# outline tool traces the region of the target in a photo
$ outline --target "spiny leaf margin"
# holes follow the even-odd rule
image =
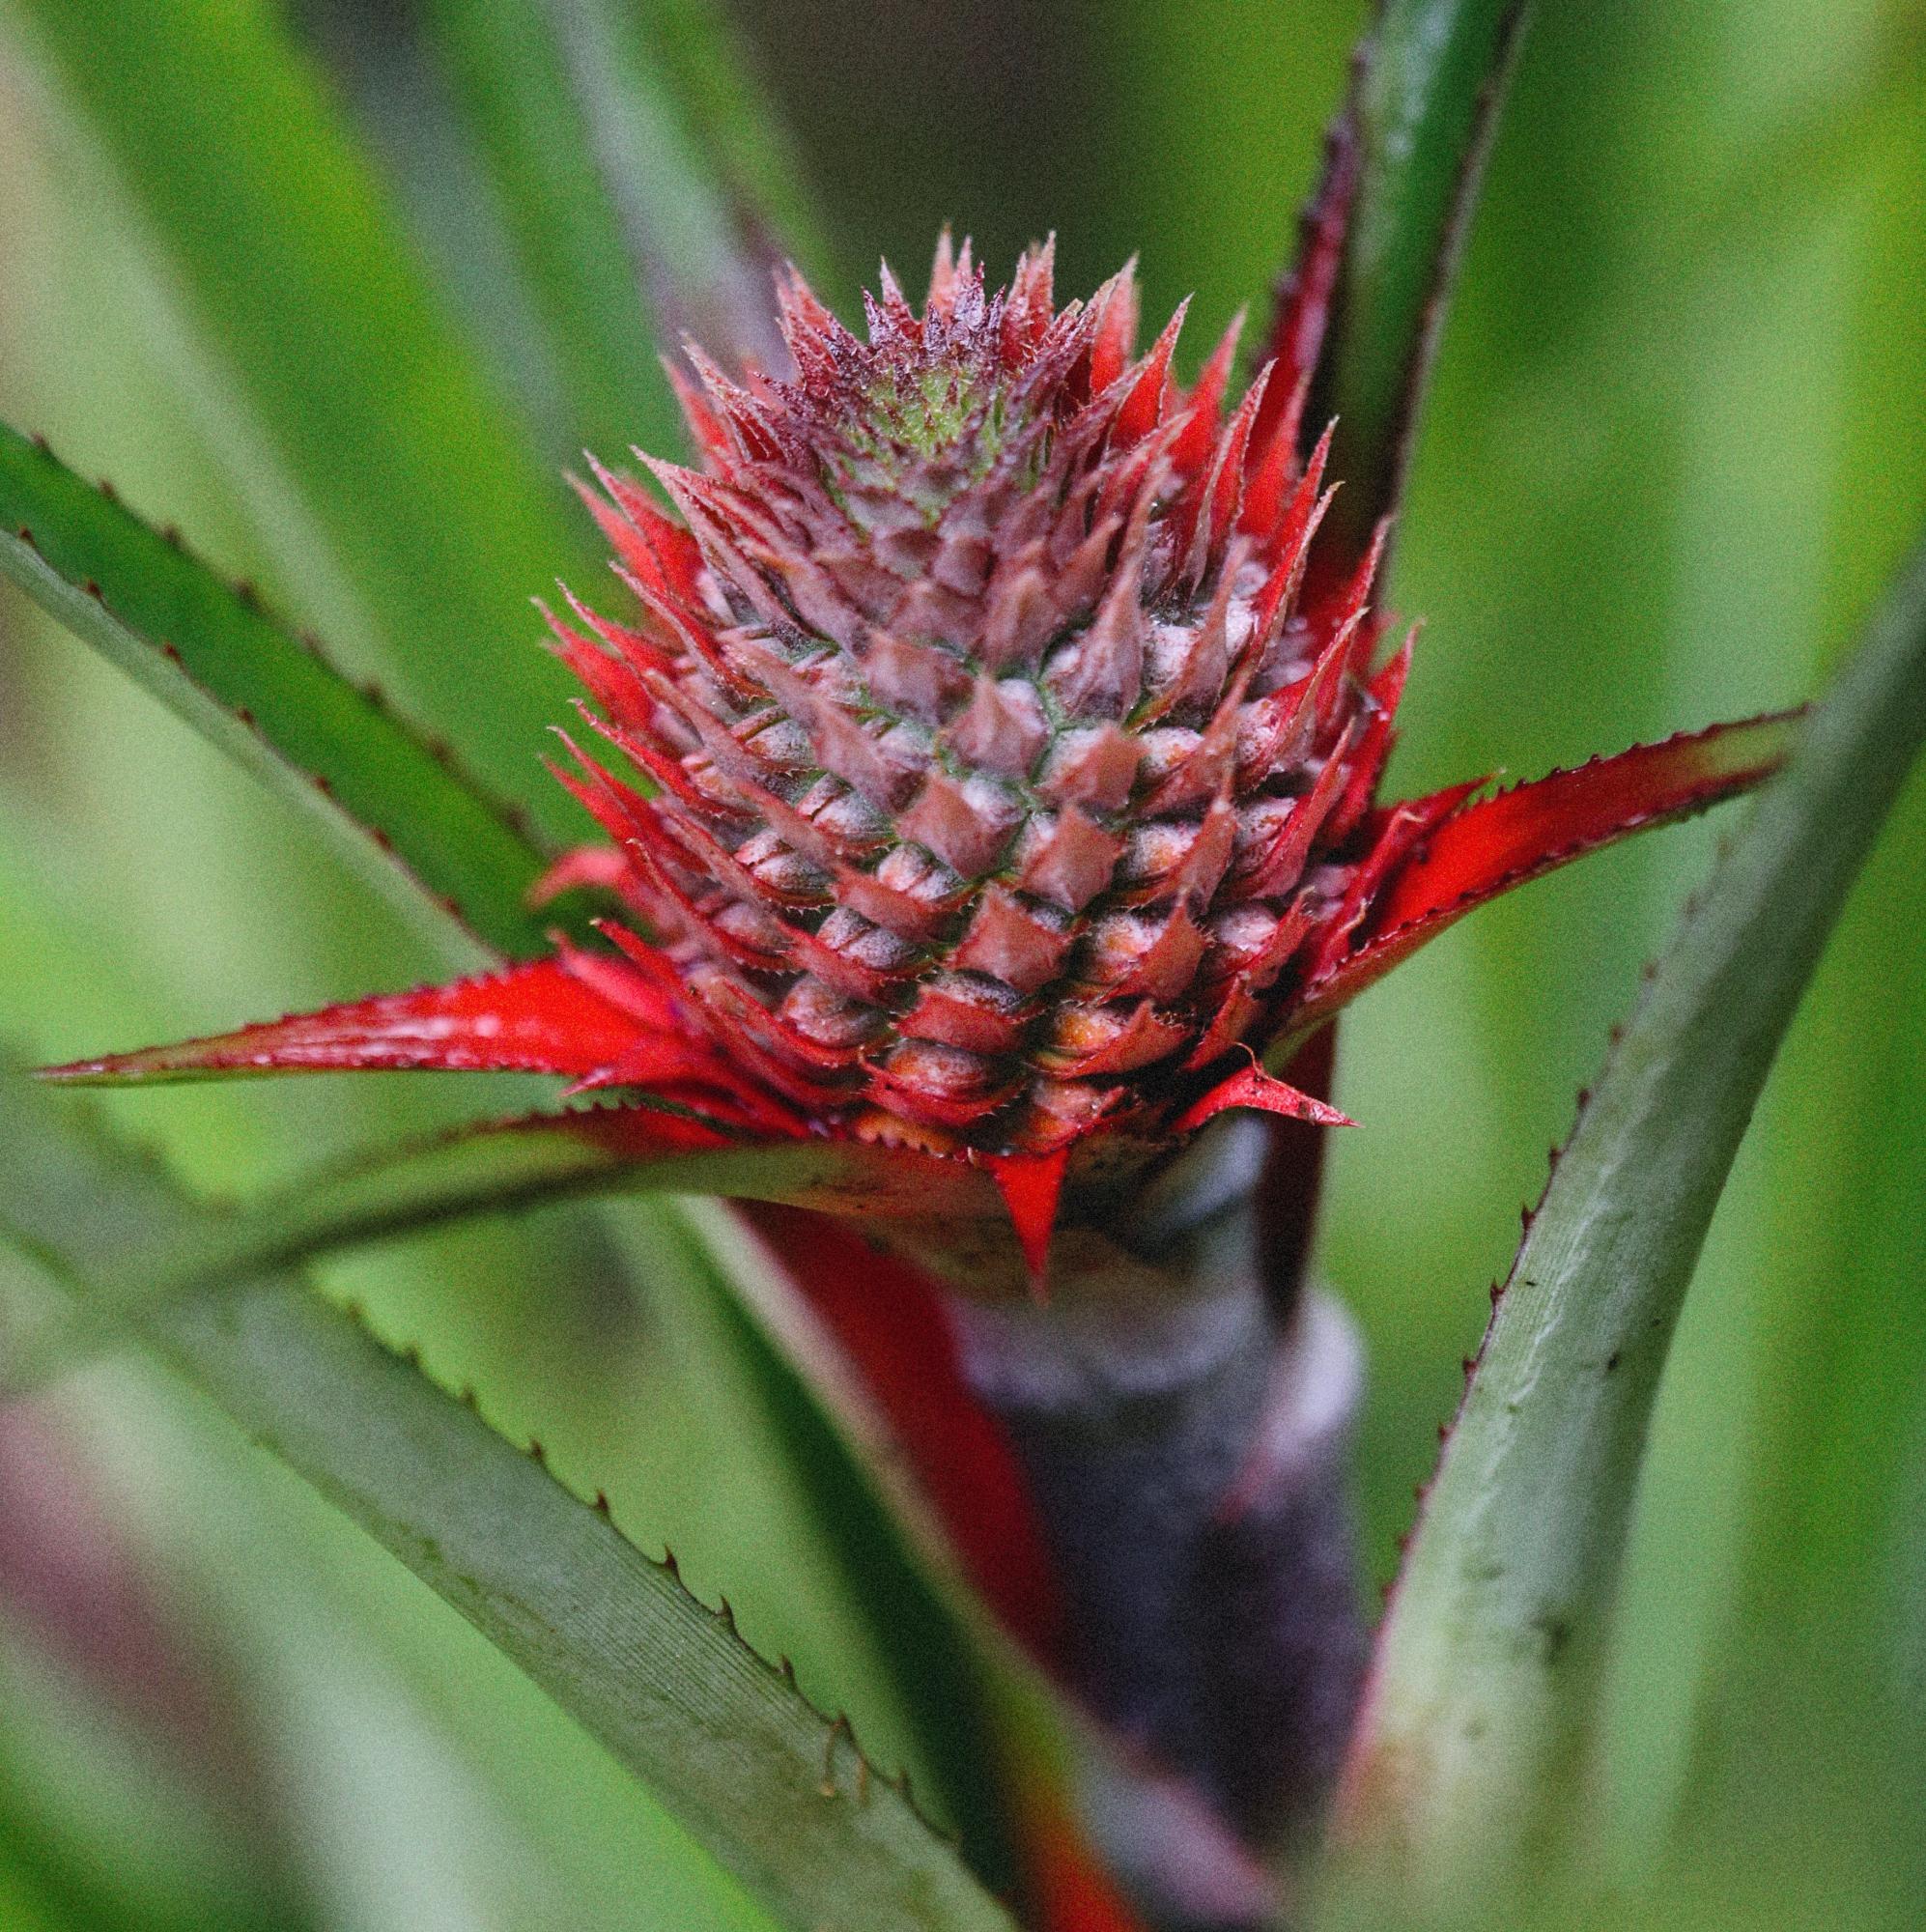
[[[1502,1293],[1404,1562],[1381,1638],[1340,1804],[1338,1907],[1377,1924],[1486,1918],[1508,1884],[1537,1886],[1584,1753],[1643,1449],[1670,1337],[1720,1192],[1773,1058],[1855,875],[1926,737],[1926,543],[1909,560],[1882,611],[1648,981],[1563,1150]]]
[[[711,1612],[684,1588],[671,1562],[653,1562],[624,1540],[602,1508],[579,1501],[549,1471],[539,1450],[522,1453],[358,1322],[287,1275],[141,1305],[131,1324],[162,1358],[424,1579],[578,1719],[787,1925],[850,1922],[912,1932],[1013,1932],[1012,1921],[916,1811],[906,1792],[871,1773],[842,1721],[815,1712],[785,1674],[744,1645],[726,1612]],[[0,1077],[0,1233],[59,1277],[84,1305],[103,1293],[132,1308],[123,1269],[135,1228],[186,1232],[198,1217],[155,1174],[15,1079]]]
[[[61,464],[43,443],[0,424],[0,570],[46,612],[154,694],[216,747],[317,822],[339,852],[412,918],[427,918],[444,944],[452,926],[501,956],[527,956],[545,949],[544,929],[525,902],[545,861],[523,828],[372,692],[355,686],[310,645],[277,624],[247,586],[227,583],[169,535],[151,529],[107,490],[91,486]]]

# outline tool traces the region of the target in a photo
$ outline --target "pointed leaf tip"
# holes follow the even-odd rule
[[[1003,1198],[1030,1271],[1033,1293],[1039,1300],[1044,1299],[1049,1244],[1070,1155],[1069,1146],[1042,1155],[987,1155],[980,1157]]]
[[[1260,1111],[1319,1125],[1346,1127],[1358,1124],[1332,1105],[1286,1083],[1253,1064],[1243,1067],[1203,1096],[1176,1121],[1174,1131],[1182,1135],[1196,1130],[1223,1112],[1237,1107]]]
[[[1322,961],[1313,974],[1291,1036],[1299,1039],[1393,968],[1476,907],[1621,838],[1691,815],[1758,786],[1779,770],[1794,745],[1803,714],[1795,710],[1721,724],[1546,775],[1466,806],[1467,788],[1454,788],[1401,810],[1420,814],[1412,834],[1389,849],[1359,943]]]
[[[619,1062],[647,1037],[637,1021],[550,959],[493,975],[354,1002],[180,1043],[42,1068],[41,1078],[74,1084],[131,1084],[202,1077],[335,1070],[514,1070],[582,1075]]]
[[[1459,811],[1430,834],[1419,855],[1402,870],[1375,915],[1382,932],[1432,916],[1644,828],[1690,814],[1760,783],[1782,765],[1794,742],[1800,714],[1791,711],[1715,726],[1630,750],[1519,784]]]

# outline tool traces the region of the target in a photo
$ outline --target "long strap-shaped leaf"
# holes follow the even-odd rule
[[[822,264],[828,251],[820,213],[801,165],[800,155],[773,91],[765,84],[752,48],[733,27],[737,10],[722,0],[648,0],[643,10],[648,36],[682,115],[710,165],[724,185],[739,221],[770,242],[781,242],[806,270]]]
[[[1383,0],[1366,47],[1334,166],[1354,173],[1348,229],[1307,422],[1317,427],[1337,417],[1330,471],[1345,482],[1323,528],[1332,559],[1364,554],[1378,521],[1398,508],[1421,399],[1488,137],[1523,15],[1525,0]]]
[[[671,337],[685,327],[723,353],[759,352],[765,359],[778,343],[769,283],[741,244],[725,195],[681,124],[641,37],[639,10],[604,0],[531,0],[541,14],[581,121],[580,140],[592,156],[616,217],[619,232]]]
[[[1557,1163],[1496,1310],[1392,1601],[1343,1799],[1342,1836],[1369,1922],[1491,1912],[1572,1794],[1570,1774],[1581,1754],[1652,1404],[1674,1323],[1722,1185],[1775,1052],[1857,869],[1926,736],[1926,545],[1916,552],[1881,615],[1652,978]]]
[[[135,1323],[151,1346],[266,1447],[287,1462],[441,1594],[584,1724],[788,1925],[1008,1932],[1011,1922],[894,1787],[867,1770],[843,1726],[813,1711],[784,1675],[747,1649],[726,1617],[710,1612],[682,1587],[672,1565],[646,1559],[600,1514],[337,1310],[286,1275],[146,1307]],[[187,1230],[196,1217],[157,1178],[90,1134],[18,1080],[0,1085],[0,1229],[86,1301],[126,1295],[118,1275],[140,1230]]]
[[[674,1114],[631,1105],[533,1117],[463,1131],[321,1176],[210,1225],[203,1246],[171,1254],[143,1282],[144,1293],[229,1278],[485,1213],[610,1194],[715,1195],[797,1206],[858,1216],[950,1214],[959,1219],[995,1217],[1004,1211],[989,1174],[966,1163],[831,1138],[738,1145]]]
[[[980,1218],[1004,1211],[988,1174],[962,1164],[856,1143],[809,1139],[744,1144],[675,1113],[634,1105],[524,1117],[419,1142],[366,1162],[342,1165],[236,1214],[206,1218],[183,1241],[171,1236],[144,1244],[144,1262],[91,1297],[47,1349],[27,1350],[0,1378],[0,1400],[39,1386],[113,1332],[137,1308],[192,1294],[212,1284],[241,1281],[373,1241],[407,1236],[478,1215],[610,1196],[719,1195],[861,1216],[940,1212]]]
[[[614,462],[634,443],[664,452],[680,446],[682,434],[673,397],[657,359],[661,349],[637,263],[605,185],[540,0],[430,0],[424,11],[434,55],[449,85],[510,237],[518,283],[547,356],[553,394],[543,413],[551,458],[560,466],[579,464],[584,445]],[[727,232],[703,225],[727,257]]]
[[[384,672],[436,728],[455,734],[487,779],[513,796],[529,795],[538,820],[563,838],[574,828],[574,810],[534,779],[545,728],[564,710],[568,678],[533,642],[527,601],[565,568],[598,568],[587,525],[571,523],[565,497],[431,291],[371,172],[292,39],[281,9],[263,0],[0,0],[0,27],[18,26],[18,43],[104,204],[123,216],[159,297],[198,420],[236,476],[292,603],[347,652],[381,645]]]
[[[525,955],[543,949],[543,929],[524,902],[543,858],[506,813],[373,696],[352,684],[314,650],[288,635],[245,594],[59,464],[50,452],[0,425],[0,573],[273,789],[312,815],[352,862],[412,914],[428,913],[444,940],[450,920],[499,954]]]

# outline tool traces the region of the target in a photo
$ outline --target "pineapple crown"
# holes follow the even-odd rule
[[[567,781],[613,839],[621,862],[603,870],[666,955],[696,1029],[801,1116],[939,1151],[1050,1156],[1102,1122],[1158,1132],[1269,1039],[1314,943],[1346,900],[1404,662],[1371,679],[1370,566],[1306,599],[1306,561],[1322,508],[1323,445],[1299,460],[1303,385],[1275,394],[1268,363],[1229,410],[1235,326],[1187,388],[1173,374],[1181,310],[1140,356],[1136,281],[1128,267],[1085,302],[1054,306],[1051,246],[1031,249],[1002,292],[944,238],[920,314],[885,268],[864,341],[841,326],[792,271],[779,292],[794,378],[730,380],[696,349],[679,386],[702,470],[642,459],[684,521],[671,522],[636,484],[603,470],[597,508],[641,614],[619,624],[574,604],[575,622],[553,620],[559,648],[592,696],[591,727],[654,785],[650,794],[579,746]]]

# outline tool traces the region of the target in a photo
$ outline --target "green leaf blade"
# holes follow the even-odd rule
[[[649,34],[688,127],[719,174],[742,223],[771,245],[783,244],[800,266],[812,272],[825,265],[830,251],[797,148],[775,96],[759,74],[753,52],[736,31],[728,8],[714,0],[652,0],[647,16]]]
[[[246,1432],[297,1471],[460,1610],[604,1743],[786,1925],[849,1923],[912,1932],[1010,1932],[1011,1922],[899,1791],[864,1767],[844,1725],[814,1711],[780,1672],[745,1647],[729,1623],[687,1593],[671,1566],[642,1556],[605,1518],[345,1315],[284,1275],[147,1306],[133,1321],[137,1332]],[[124,1269],[130,1238],[168,1231],[184,1239],[201,1219],[160,1180],[14,1079],[0,1087],[0,1234],[56,1273],[83,1306],[100,1295],[127,1306]]]
[[[779,165],[772,107],[757,99],[704,4],[621,8],[597,0],[434,0],[429,12],[439,55],[495,183],[568,401],[574,441],[562,457],[574,462],[583,442],[611,460],[636,442],[664,453],[681,445],[683,429],[656,355],[686,329],[721,358],[779,359],[770,270],[787,237],[805,222],[793,168]]]
[[[439,306],[371,172],[273,9],[251,0],[9,0],[4,8],[70,149],[118,213],[166,314],[166,331],[212,439],[235,474],[301,612],[358,657],[374,650],[411,706],[461,740],[488,779],[512,794],[533,793],[537,814],[560,836],[575,822],[566,802],[533,783],[544,727],[564,714],[569,680],[531,639],[527,600],[568,566],[587,567],[597,552],[449,316]]]
[[[659,327],[670,342],[686,330],[716,355],[778,366],[785,359],[777,328],[771,270],[785,244],[785,226],[802,217],[795,170],[776,162],[775,107],[748,93],[700,0],[657,0],[637,8],[604,0],[532,0],[544,16],[611,208],[657,307]],[[758,119],[772,131],[750,133]]]
[[[156,1253],[145,1274],[150,1283],[198,1284],[251,1274],[482,1215],[603,1196],[680,1194],[769,1201],[859,1216],[950,1214],[962,1219],[994,1219],[1004,1212],[989,1178],[974,1166],[855,1142],[812,1139],[682,1149],[659,1141],[656,1127],[680,1125],[679,1117],[637,1106],[533,1115],[407,1145],[308,1179],[214,1224],[204,1248]]]
[[[565,421],[556,427],[552,453],[558,463],[576,463],[584,444],[614,460],[634,442],[665,451],[679,447],[680,423],[657,359],[658,348],[628,242],[589,149],[569,79],[540,7],[531,1],[433,0],[426,9],[436,54],[493,183],[513,241],[513,251],[558,384]]]
[[[849,1739],[682,1586],[672,1568],[650,1561],[546,1472],[351,1323],[301,1291],[282,1288],[200,1298],[178,1309],[163,1346],[227,1410],[414,1571],[603,1741],[787,1924],[819,1924],[839,1912],[876,1927],[1005,1927],[1008,1921],[897,1790],[868,1772]]]
[[[1394,1596],[1344,1798],[1342,1901],[1440,1923],[1487,1913],[1506,1883],[1544,1882],[1543,1858],[1583,1753],[1652,1406],[1674,1324],[1727,1174],[1771,1063],[1851,884],[1926,736],[1926,547],[1911,560],[1881,615],[1654,975],[1558,1162],[1498,1305]]]
[[[1322,353],[1308,421],[1337,420],[1330,473],[1344,481],[1326,525],[1327,538],[1350,557],[1365,554],[1378,521],[1399,507],[1416,421],[1459,252],[1524,14],[1523,0],[1385,0],[1366,47],[1348,113],[1358,151],[1358,177],[1330,336]]]
[[[427,915],[440,940],[471,933],[496,952],[524,957],[544,950],[544,927],[525,903],[543,858],[503,810],[370,694],[359,689],[192,556],[67,469],[46,450],[0,425],[0,573],[320,826],[355,867],[414,916]]]

